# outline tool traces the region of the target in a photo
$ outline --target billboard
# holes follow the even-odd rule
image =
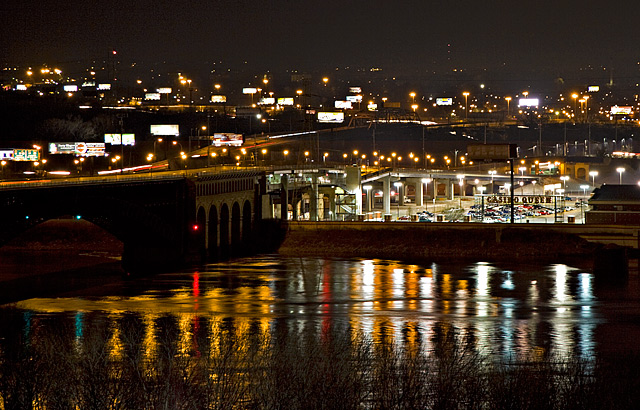
[[[242,92],[244,93],[242,94],[253,94],[257,93],[257,88],[243,88]]]
[[[219,146],[241,146],[243,143],[243,138],[242,134],[228,133],[214,133],[211,137],[212,145]]]
[[[23,84],[17,84],[15,89],[19,91],[25,91],[27,90],[27,86]]]
[[[135,145],[135,134],[105,134],[104,140],[105,144],[118,145],[122,144],[123,145],[131,145],[131,146]]]
[[[100,90],[110,90],[111,88],[111,84],[107,83],[101,83],[100,85],[99,83],[97,89]]]
[[[10,150],[0,150],[0,160],[12,160],[14,151],[13,149],[8,149]]]
[[[145,100],[150,101],[159,101],[161,98],[161,94],[159,93],[145,93]]]
[[[436,105],[441,106],[449,106],[453,105],[453,98],[436,98]]]
[[[367,109],[370,111],[376,111],[378,107],[378,104],[374,103],[370,103],[367,105]]]
[[[588,92],[599,92],[600,88],[598,85],[591,85],[593,86],[588,86]]]
[[[273,97],[262,97],[258,103],[258,104],[263,105],[274,105],[275,103],[275,98]]]
[[[227,99],[225,95],[212,95],[211,98],[211,102],[214,103],[226,103],[227,101]]]
[[[338,109],[352,109],[352,102],[350,101],[335,101],[335,108]]]
[[[175,124],[160,124],[158,125],[150,125],[150,134],[158,136],[179,136],[179,125]]]
[[[362,100],[362,96],[360,95],[349,95],[347,96],[346,97],[346,101],[348,101],[354,103],[360,103]]]
[[[349,87],[349,92],[353,94],[358,94],[362,93],[362,88],[360,87]]]
[[[517,144],[469,144],[467,148],[467,155],[469,159],[476,160],[504,160],[517,157]]]
[[[282,105],[293,106],[294,104],[294,98],[292,97],[279,97],[277,100],[278,105]]]
[[[39,161],[39,150],[35,149],[13,149],[13,161]]]
[[[539,106],[539,99],[537,98],[520,98],[518,104],[519,107],[535,107]]]
[[[78,86],[76,85],[64,85],[63,88],[64,92],[77,92],[78,90]]]
[[[619,106],[615,105],[617,106],[612,106],[610,111],[611,115],[630,115],[633,111],[633,107],[629,106]]]
[[[400,108],[400,102],[384,102],[384,107],[387,108]]]
[[[168,87],[157,88],[157,92],[161,94],[171,94],[172,92],[172,88]]]
[[[82,87],[95,87],[96,85],[95,81],[86,81],[82,83]]]
[[[71,142],[67,143],[49,143],[49,152],[52,154],[69,154],[81,156],[105,156],[105,143],[97,143],[75,142]]]
[[[318,122],[321,123],[340,123],[344,122],[344,113],[340,112],[318,112]]]

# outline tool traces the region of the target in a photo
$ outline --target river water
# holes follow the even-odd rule
[[[637,269],[624,280],[606,280],[585,269],[565,264],[432,263],[420,265],[388,260],[301,258],[257,256],[180,272],[161,274],[0,306],[0,410],[33,408],[160,409],[250,408],[254,409],[503,408],[634,408],[640,398],[637,373],[640,333],[640,290]]]
[[[233,329],[223,334],[235,340],[246,338],[252,333],[302,335],[325,338],[337,331],[363,335],[376,344],[392,343],[429,352],[445,331],[456,342],[479,354],[505,360],[543,356],[555,356],[594,360],[600,352],[621,352],[635,349],[640,331],[640,290],[637,273],[632,272],[628,280],[618,284],[597,280],[590,271],[563,264],[506,266],[486,263],[439,263],[415,265],[390,260],[289,258],[277,256],[260,256],[208,265],[198,270],[162,274],[51,298],[28,299],[0,309],[3,316],[21,316],[16,325],[0,330],[0,338],[9,336],[5,332],[20,332],[24,335],[35,335],[34,328],[63,325],[76,338],[82,338],[84,328],[98,318],[108,323],[112,349],[121,348],[119,318],[127,315],[139,318],[145,336],[144,351],[155,351],[159,318],[168,318],[175,323],[185,350],[193,351],[197,340],[212,340],[213,328]]]

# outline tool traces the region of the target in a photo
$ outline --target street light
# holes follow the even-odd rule
[[[566,192],[566,181],[570,179],[569,178],[568,176],[561,176],[560,178],[563,182],[563,188]]]
[[[491,187],[492,187],[491,192],[493,195],[494,189],[494,175],[496,175],[497,171],[495,170],[491,170],[487,172],[491,175]]]
[[[468,119],[468,97],[470,94],[470,93],[465,91],[464,93],[463,91],[463,95],[465,98],[465,119]]]
[[[397,181],[393,183],[396,188],[396,194],[398,195],[397,202],[397,219],[399,219],[399,215],[400,199],[400,190],[402,187],[402,183],[401,181]]]
[[[579,96],[579,95],[575,93],[571,96],[574,100],[574,121],[575,123],[575,119],[577,108],[577,100]]]
[[[590,171],[589,174],[592,178],[592,184],[595,188],[595,178],[598,174],[598,171]]]
[[[510,102],[512,99],[512,97],[505,97],[505,99],[507,102],[507,118],[510,114]]]
[[[615,170],[619,173],[619,184],[622,185],[622,175],[626,168],[620,167]]]
[[[409,94],[412,99],[412,104],[415,104],[415,99],[416,93],[414,92],[412,92]]]

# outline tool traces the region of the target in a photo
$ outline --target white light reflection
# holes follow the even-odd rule
[[[374,291],[374,264],[372,260],[366,260],[362,262],[362,296],[365,301],[366,299],[366,305],[370,305],[372,307],[373,303]]]
[[[566,292],[567,270],[567,266],[562,264],[558,264],[554,266],[555,272],[555,299],[559,302],[565,302],[569,297]]]

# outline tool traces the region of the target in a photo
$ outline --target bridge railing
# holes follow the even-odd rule
[[[17,189],[27,189],[39,187],[52,187],[82,185],[110,184],[126,182],[130,182],[154,180],[172,180],[183,179],[187,177],[188,173],[184,171],[164,171],[166,172],[145,173],[96,177],[84,177],[70,178],[50,179],[46,178],[15,181],[6,181],[0,182],[0,190]]]

